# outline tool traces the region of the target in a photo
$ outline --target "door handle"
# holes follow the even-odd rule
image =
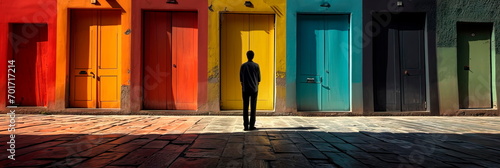
[[[466,65],[465,67],[464,65],[464,70],[470,70],[470,67]]]
[[[177,65],[175,64],[172,65],[174,66],[172,67],[177,68]]]
[[[95,78],[96,75],[92,72],[89,73],[92,75],[92,78]]]
[[[407,69],[406,71],[405,69],[404,73],[406,76],[410,76],[410,74]]]

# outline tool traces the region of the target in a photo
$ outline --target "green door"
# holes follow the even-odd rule
[[[458,37],[457,35],[457,50],[458,56],[457,63],[458,63],[457,67],[459,87],[459,96],[460,108],[492,108],[491,70],[491,46],[492,24],[486,23],[459,23],[457,26]]]

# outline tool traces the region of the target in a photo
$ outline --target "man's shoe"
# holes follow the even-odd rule
[[[254,127],[250,127],[250,130],[256,130],[258,128]]]
[[[249,129],[248,128],[244,128],[244,131],[248,131]]]

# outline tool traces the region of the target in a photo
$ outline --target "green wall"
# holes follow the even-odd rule
[[[492,42],[492,81],[493,103],[494,109],[498,103],[496,98],[498,89],[497,84],[500,80],[496,75],[498,72],[499,62],[494,58],[499,54],[500,44],[494,40],[498,39],[500,34],[498,26],[500,23],[500,10],[497,9],[500,5],[500,1],[494,0],[476,0],[472,1],[460,0],[437,0],[437,44],[438,76],[440,111],[440,115],[462,115],[470,113],[498,113],[497,110],[480,110],[468,111],[459,109],[458,90],[457,67],[457,22],[487,22],[494,23],[493,33]]]

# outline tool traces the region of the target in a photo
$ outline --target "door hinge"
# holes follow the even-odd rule
[[[427,110],[427,102],[425,100],[424,105],[424,109]]]

